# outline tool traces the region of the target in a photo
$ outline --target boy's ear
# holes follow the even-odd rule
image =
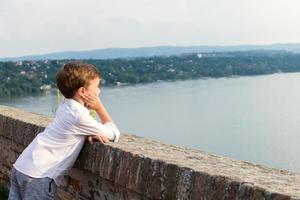
[[[81,97],[85,95],[86,93],[86,89],[84,87],[80,87],[77,91],[78,95]]]

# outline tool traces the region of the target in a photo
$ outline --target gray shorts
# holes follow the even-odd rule
[[[10,182],[11,184],[9,194],[9,200],[53,200],[55,195],[57,186],[56,185],[53,179],[49,178],[50,177],[38,178],[34,178],[26,175],[20,172],[13,167],[12,169]]]

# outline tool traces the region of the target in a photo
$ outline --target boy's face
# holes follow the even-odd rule
[[[85,88],[87,93],[93,94],[94,95],[99,96],[101,91],[100,88],[100,79],[98,78],[96,78],[90,81],[90,85],[86,88]]]

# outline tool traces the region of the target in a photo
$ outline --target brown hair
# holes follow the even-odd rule
[[[101,74],[100,73],[95,66],[91,64],[81,63],[67,63],[59,70],[58,71],[56,75],[56,80],[57,86],[60,91],[64,96],[66,98],[72,98],[80,87],[88,87],[89,85],[89,81],[94,79],[97,78],[101,78]]]

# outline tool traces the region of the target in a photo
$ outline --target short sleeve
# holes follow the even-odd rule
[[[119,130],[113,122],[107,122],[103,124],[97,121],[88,113],[85,113],[78,116],[76,125],[77,129],[76,134],[83,135],[101,135],[106,137],[115,142],[118,142],[120,134]]]

